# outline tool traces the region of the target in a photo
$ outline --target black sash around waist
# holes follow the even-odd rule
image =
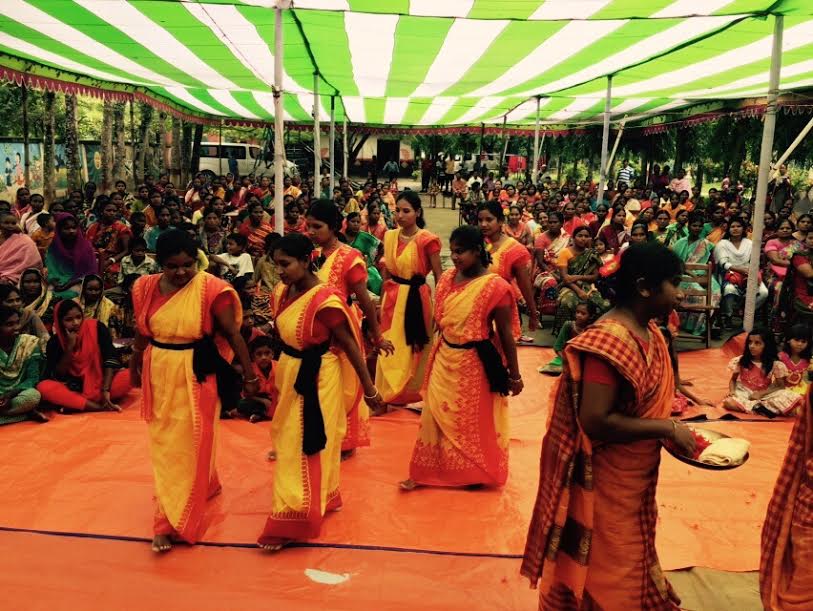
[[[299,350],[284,343],[280,346],[283,354],[302,361],[294,385],[294,390],[303,397],[303,438],[302,445],[303,453],[307,455],[316,454],[325,448],[327,440],[318,392],[318,375],[321,367],[322,357],[328,350],[331,342],[326,342],[303,350]]]
[[[221,355],[211,335],[207,335],[202,338],[193,342],[185,343],[166,343],[150,338],[151,345],[160,349],[178,351],[193,350],[192,368],[198,383],[203,383],[208,376],[214,374],[216,378],[218,395],[224,408],[228,410],[236,407],[240,394],[240,375]]]
[[[464,350],[475,349],[482,364],[490,387],[491,392],[496,392],[507,396],[509,393],[509,374],[496,347],[493,342],[489,339],[468,342],[461,344],[454,344],[442,336],[444,343],[451,348]]]
[[[426,279],[424,275],[416,274],[411,279],[407,279],[392,275],[391,279],[398,284],[409,286],[409,288],[405,310],[404,328],[406,341],[407,345],[421,349],[430,341],[427,332],[424,318],[423,305],[420,293],[420,287],[426,284]]]

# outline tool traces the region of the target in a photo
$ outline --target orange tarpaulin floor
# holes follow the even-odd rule
[[[422,489],[405,495],[396,484],[406,476],[419,416],[404,409],[373,420],[373,447],[363,449],[342,466],[343,511],[327,517],[321,537],[307,546],[268,556],[251,547],[263,526],[269,506],[273,465],[264,459],[269,446],[268,425],[225,421],[218,442],[218,468],[224,492],[211,502],[203,546],[179,548],[166,557],[155,557],[143,541],[151,537],[152,483],[145,429],[132,396],[124,413],[57,416],[47,425],[25,423],[0,428],[0,456],[5,472],[0,484],[0,580],[8,608],[145,608],[168,596],[173,608],[266,608],[275,602],[297,603],[298,608],[363,609],[511,609],[534,608],[535,594],[517,574],[528,521],[537,486],[539,452],[554,378],[539,375],[534,369],[553,355],[549,349],[521,348],[520,355],[527,389],[512,402],[511,472],[505,489],[472,491]],[[757,421],[701,424],[752,441],[751,459],[740,469],[720,472],[694,469],[663,453],[659,490],[658,548],[664,569],[699,566],[728,571],[746,571],[758,568],[760,528],[791,428],[791,422]],[[681,373],[707,398],[720,401],[727,389],[726,357],[720,349],[681,354]]]

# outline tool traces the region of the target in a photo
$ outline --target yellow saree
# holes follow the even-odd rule
[[[461,348],[461,345],[488,339],[492,333],[492,315],[494,308],[503,305],[514,307],[510,285],[498,276],[490,273],[458,285],[454,284],[456,269],[444,272],[436,291],[435,320],[441,332],[441,338],[436,343],[429,361],[425,404],[422,411],[419,433],[410,465],[410,478],[419,484],[439,486],[462,486],[476,484],[500,486],[507,480],[509,431],[507,396],[491,391],[483,363],[474,347]]]
[[[407,404],[421,400],[420,392],[431,347],[432,329],[431,294],[428,286],[420,280],[426,277],[430,268],[428,252],[436,247],[439,252],[439,238],[425,230],[420,230],[411,241],[405,244],[400,244],[401,229],[386,231],[384,238],[384,254],[386,266],[391,276],[382,286],[381,319],[382,336],[393,344],[394,352],[389,355],[380,355],[377,361],[376,376],[376,385],[384,401],[393,404]],[[418,350],[407,343],[406,324],[418,325],[422,322],[430,341]],[[418,291],[421,304],[423,320],[407,320],[407,308],[410,291]],[[408,282],[416,282],[414,287]]]
[[[288,354],[291,349],[302,352],[322,345],[330,340],[330,328],[317,318],[327,310],[333,310],[330,315],[343,316],[354,330],[350,313],[336,290],[321,284],[287,302],[288,287],[280,283],[273,292],[271,305],[280,339],[289,349],[283,351],[275,372],[275,382],[279,395],[278,405],[272,421],[271,433],[276,454],[275,469],[272,487],[272,508],[264,529],[258,540],[260,544],[271,545],[299,539],[318,537],[325,512],[339,509],[341,505],[339,486],[341,444],[346,428],[346,416],[343,389],[345,382],[352,383],[343,375],[340,352],[334,347],[321,355],[316,384],[326,442],[322,450],[308,455],[302,446],[305,436],[305,398],[294,388],[304,360]]]
[[[352,450],[358,447],[370,445],[369,424],[369,408],[362,398],[362,389],[361,384],[346,356],[340,352],[339,357],[343,377],[346,381],[343,387],[347,417],[346,433],[342,443],[342,451]],[[317,272],[318,279],[336,289],[347,303],[350,293],[350,285],[361,281],[366,287],[367,271],[364,260],[358,251],[345,244],[340,244],[325,260]],[[353,315],[351,319],[357,334],[361,336],[361,313],[358,307],[354,307],[350,310]]]
[[[210,375],[200,384],[193,370],[193,349],[178,350],[162,348],[152,344],[144,352],[143,379],[143,415],[147,421],[157,504],[154,527],[155,534],[176,535],[193,544],[197,539],[207,499],[219,492],[220,486],[215,469],[215,448],[220,406],[215,375]],[[141,334],[163,344],[188,344],[213,334],[212,306],[218,297],[231,303],[239,325],[243,314],[237,295],[229,284],[207,273],[197,273],[188,284],[168,297],[161,295],[158,286],[161,275],[144,276],[133,285],[133,295],[136,323]],[[216,337],[215,342],[222,357],[230,362],[232,354],[224,339]]]

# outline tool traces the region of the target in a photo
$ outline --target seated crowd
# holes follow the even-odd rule
[[[269,296],[280,279],[268,248],[280,235],[274,232],[273,184],[267,176],[213,177],[199,174],[185,190],[177,190],[164,174],[156,181],[148,175],[132,195],[123,181],[117,181],[111,194],[98,193],[93,182],[51,203],[24,187],[17,190],[15,202],[0,201],[0,424],[30,419],[47,422],[47,409],[66,413],[120,409],[118,402],[128,394],[131,385],[125,366],[135,326],[130,290],[136,278],[161,271],[154,254],[158,236],[171,229],[186,230],[198,243],[197,267],[231,282],[239,293],[244,311],[242,332],[249,345],[258,378],[264,381],[260,394],[248,400],[237,397],[223,406],[223,417],[245,417],[253,422],[270,418],[275,407],[272,363],[276,348],[267,335],[271,325]],[[377,268],[382,254],[381,241],[386,230],[393,227],[392,211],[396,202],[388,187],[370,181],[357,191],[344,179],[330,194],[328,178],[321,181],[319,196],[333,200],[344,216],[342,239],[362,252],[369,269],[368,290],[378,295],[382,280]],[[305,216],[314,196],[308,184],[286,177],[284,182],[285,232],[307,232]]]

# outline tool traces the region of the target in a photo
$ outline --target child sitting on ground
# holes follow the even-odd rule
[[[254,396],[241,398],[236,409],[231,411],[229,415],[234,419],[241,416],[253,423],[272,419],[276,408],[277,394],[274,384],[274,374],[275,364],[273,359],[274,355],[272,338],[262,335],[251,341],[248,346],[254,368],[254,375],[258,378],[259,390]],[[250,375],[246,378],[254,377]]]
[[[221,278],[233,284],[236,279],[248,275],[253,275],[254,270],[251,256],[245,251],[247,247],[247,239],[245,235],[234,233],[228,236],[226,240],[226,252],[219,255],[211,255],[211,260],[220,265]]]
[[[581,333],[594,321],[597,314],[597,310],[594,304],[590,302],[581,302],[576,305],[575,312],[575,319],[572,321],[566,321],[560,330],[553,348],[556,353],[555,358],[545,365],[538,368],[538,373],[548,374],[557,376],[561,374],[563,365],[562,356],[564,348],[567,342]]]
[[[729,395],[724,399],[723,406],[728,410],[762,415],[770,418],[792,414],[803,401],[803,398],[785,387],[785,380],[789,374],[786,366],[779,358],[773,336],[768,330],[753,330],[747,336],[743,355],[732,359],[728,367],[732,374],[729,386]]]
[[[37,222],[39,226],[30,237],[35,243],[40,254],[43,259],[54,238],[55,221],[52,215],[47,212],[41,212],[37,217]]]
[[[811,341],[809,328],[801,323],[793,326],[787,332],[783,351],[779,355],[779,360],[787,367],[788,375],[785,379],[786,388],[805,398],[810,383],[808,374],[811,364]]]
[[[143,275],[155,274],[159,272],[159,268],[155,260],[151,257],[147,256],[147,246],[146,241],[142,238],[134,238],[130,244],[130,253],[122,258],[118,281],[120,285],[124,283],[125,279],[129,276],[139,277]]]

